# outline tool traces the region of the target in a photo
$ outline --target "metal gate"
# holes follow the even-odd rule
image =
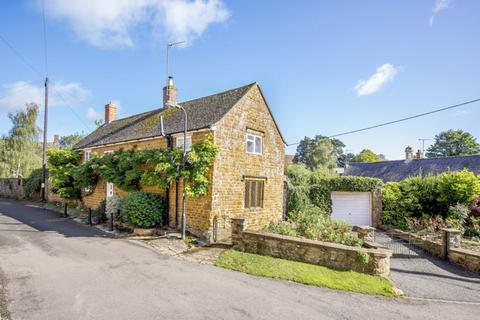
[[[414,243],[413,239],[409,238],[407,239],[403,239],[397,236],[393,232],[385,231],[375,231],[375,242],[380,245],[388,249],[392,252],[392,256],[400,258],[402,257],[409,258],[418,255],[414,249]]]

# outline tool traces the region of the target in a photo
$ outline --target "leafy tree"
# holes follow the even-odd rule
[[[426,157],[430,158],[450,156],[469,155],[476,154],[480,152],[480,144],[476,142],[476,139],[469,133],[462,130],[451,130],[441,132],[435,136],[435,142],[427,150]]]
[[[338,159],[343,153],[343,149],[345,146],[342,141],[335,139],[331,139],[325,136],[318,135],[313,138],[305,137],[298,146],[294,159],[294,163],[302,163],[312,170],[320,167],[323,168],[332,169],[338,166]]]
[[[49,174],[52,180],[52,191],[65,199],[79,199],[81,196],[81,190],[77,184],[75,179],[77,168],[81,158],[79,151],[68,149],[51,149],[46,153],[48,154]]]
[[[38,114],[38,105],[31,103],[26,105],[26,110],[18,112],[14,114],[10,113],[8,116],[12,122],[12,127],[7,136],[4,137],[0,146],[0,177],[27,177],[35,169],[41,167],[41,158],[38,153],[39,144],[38,141],[39,130],[36,125],[36,121]]]
[[[382,157],[382,156],[376,154],[372,151],[368,149],[364,149],[357,155],[351,159],[351,162],[378,162],[384,160]]]
[[[60,142],[60,148],[63,149],[69,149],[71,148],[82,139],[83,139],[84,135],[79,133],[75,133],[73,134],[61,137]]]

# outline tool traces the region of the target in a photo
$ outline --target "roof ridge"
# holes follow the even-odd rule
[[[180,102],[179,104],[189,103],[192,102],[202,99],[210,98],[216,96],[223,94],[224,94],[241,89],[247,88],[257,84],[257,82],[253,82],[236,88],[235,88],[219,92],[205,96]]]

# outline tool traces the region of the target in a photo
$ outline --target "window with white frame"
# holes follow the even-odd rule
[[[91,159],[91,150],[85,150],[84,153],[84,160],[85,162]]]
[[[262,154],[263,144],[263,137],[260,135],[251,133],[247,133],[246,138],[246,149],[247,153],[256,154]]]
[[[176,138],[176,147],[177,147],[183,150],[184,138],[183,136],[180,136]],[[186,151],[191,151],[192,141],[192,137],[190,136],[185,137],[187,138],[186,147]]]

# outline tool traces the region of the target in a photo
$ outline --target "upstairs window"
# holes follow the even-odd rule
[[[183,136],[180,136],[176,138],[176,147],[181,148],[179,149],[183,150],[184,138]],[[192,142],[192,138],[191,136],[187,136],[186,151],[191,151]]]
[[[263,208],[264,186],[264,180],[245,179],[245,183],[244,206],[244,208],[248,209],[255,208]]]
[[[251,133],[247,133],[246,138],[247,153],[254,154],[262,154],[263,144],[263,139],[261,135],[259,135]]]

